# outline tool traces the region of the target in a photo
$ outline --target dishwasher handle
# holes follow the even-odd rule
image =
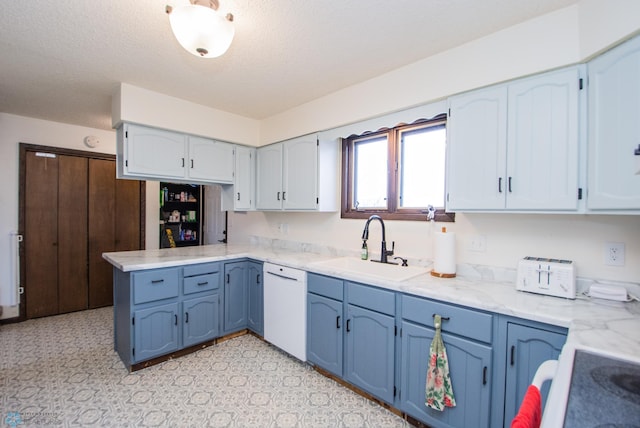
[[[267,271],[264,273],[271,275],[284,279],[294,281],[298,281],[298,279],[296,278],[291,277],[268,271]]]

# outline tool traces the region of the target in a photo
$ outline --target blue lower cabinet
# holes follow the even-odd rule
[[[342,316],[343,302],[332,299],[312,293],[307,293],[307,359],[312,363],[340,377],[343,377],[343,329],[344,321]]]
[[[248,328],[258,335],[263,336],[264,334],[264,315],[263,306],[264,302],[263,283],[263,277],[262,273],[263,267],[262,263],[250,261],[247,267],[248,297],[248,305],[247,324]]]
[[[425,401],[426,378],[429,359],[429,349],[435,333],[431,328],[403,321],[401,333],[401,352],[400,409],[415,418],[433,427],[480,428],[490,426],[491,372],[492,350],[490,346],[443,333],[442,336],[447,353],[453,390],[457,407],[447,408],[443,411],[434,410],[426,406]]]
[[[133,323],[134,331],[134,346],[132,350],[132,354],[133,362],[137,362],[142,361],[175,351],[179,348],[179,322],[178,303],[170,303],[136,311],[134,313]]]
[[[557,359],[566,340],[566,329],[548,326],[549,330],[538,326],[507,322],[507,343],[504,418],[504,426],[508,427],[515,416],[538,367],[543,362],[550,359]],[[541,391],[543,409],[549,392],[550,382],[545,382]]]
[[[348,304],[345,325],[345,371],[344,376],[347,381],[373,395],[390,404],[394,403],[395,331],[395,320],[393,316],[386,315],[356,306]]]
[[[224,297],[223,334],[227,334],[239,331],[247,328],[248,300],[247,267],[247,261],[240,261],[238,262],[225,263],[224,268]]]
[[[183,304],[183,348],[213,339],[219,336],[219,296],[217,293],[211,295],[185,300]]]

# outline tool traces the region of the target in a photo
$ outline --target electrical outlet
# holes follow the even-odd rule
[[[469,251],[478,252],[485,252],[486,250],[486,236],[484,235],[474,235],[470,237],[469,242],[468,249]]]
[[[625,244],[616,242],[606,242],[604,246],[604,264],[611,266],[624,266],[625,262]]]

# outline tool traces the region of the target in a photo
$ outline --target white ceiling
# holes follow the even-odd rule
[[[221,10],[234,13],[236,36],[228,52],[218,59],[200,59],[184,51],[173,37],[165,10],[165,4],[176,6],[189,0],[12,0],[3,2],[0,17],[0,111],[20,115],[104,129],[111,129],[111,94],[120,81],[251,118],[262,119],[333,92],[534,17],[574,4],[577,0],[220,0]]]

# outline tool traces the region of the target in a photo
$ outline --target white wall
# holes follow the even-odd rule
[[[253,146],[258,145],[259,129],[259,121],[208,107],[170,96],[154,92],[122,82],[114,92],[112,99],[112,124],[115,129],[122,121],[142,124],[215,139],[223,141]]]
[[[318,99],[264,120],[261,125],[261,145],[308,133],[331,128],[446,97],[453,94],[534,73],[578,62],[580,58],[578,34],[578,6],[576,5],[523,23],[401,68]]]
[[[510,268],[515,268],[519,259],[526,256],[552,257],[575,260],[578,275],[582,277],[623,281],[640,282],[640,216],[507,214],[456,214],[456,222],[450,224],[404,221],[386,221],[387,242],[395,241],[397,255],[413,259],[432,259],[432,232],[444,225],[449,232],[455,232],[457,237],[457,262],[461,263]],[[340,219],[340,213],[229,213],[229,239],[231,243],[249,242],[250,236],[255,236],[324,245],[347,251],[359,252],[364,220]],[[625,242],[626,258],[625,266],[617,267],[605,266],[603,260],[603,249],[605,242]],[[369,249],[372,254],[379,254],[380,231],[378,225],[373,225],[370,232]],[[481,234],[486,240],[486,252],[474,252],[469,249],[470,239]],[[278,230],[279,223],[288,224],[288,234],[281,234]]]
[[[640,2],[633,0],[584,0],[575,5],[518,25],[318,99],[263,121],[261,135],[262,144],[369,118],[448,96],[452,94],[549,69],[580,62],[638,31],[640,27]],[[457,262],[514,268],[520,258],[527,255],[571,259],[577,263],[578,276],[640,282],[640,216],[483,214],[457,214],[455,224],[447,224],[449,230],[457,233]],[[229,218],[230,242],[247,242],[251,236],[290,240],[330,246],[345,250],[358,251],[364,220],[341,220],[339,213],[232,213]],[[387,241],[396,240],[396,254],[418,259],[432,259],[432,226],[424,222],[387,221]],[[603,262],[603,245],[608,241],[626,243],[626,264],[622,267],[606,267]],[[469,240],[478,235],[485,236],[487,245],[485,253],[468,251]],[[371,230],[370,251],[377,252],[375,232]],[[288,223],[288,233],[284,236],[277,231],[280,223]]]
[[[0,224],[0,305],[8,301],[12,290],[12,284],[10,260],[10,231],[18,231],[19,167],[19,143],[24,143],[41,145],[111,154],[115,154],[116,140],[116,131],[108,131],[65,124],[18,116],[0,112],[0,180],[3,184],[3,190],[0,194],[0,205],[6,211]],[[147,228],[147,248],[154,248],[158,246],[157,214],[159,205],[157,183],[147,183],[147,225],[151,220],[155,221]],[[93,150],[84,145],[84,138],[90,135],[97,136],[100,140],[100,145]],[[2,318],[7,318],[17,316],[17,308],[10,308],[4,307]],[[157,190],[152,190],[155,184]],[[150,211],[155,205],[155,211]]]

